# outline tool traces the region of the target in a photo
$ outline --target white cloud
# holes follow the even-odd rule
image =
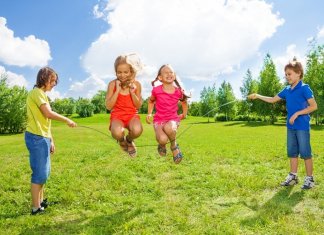
[[[53,102],[55,99],[62,99],[63,97],[59,91],[55,90],[55,88],[54,88],[49,92],[47,94],[50,98]]]
[[[324,26],[322,26],[319,30],[317,36],[317,38],[322,39],[324,38]]]
[[[296,59],[301,62],[305,69],[306,62],[306,58],[303,54],[305,53],[298,51],[298,50],[295,44],[292,44],[287,46],[285,54],[284,54],[273,59],[274,62],[276,66],[277,72],[282,79],[284,76],[284,69],[285,65],[289,63],[294,57],[298,58]]]
[[[38,39],[33,35],[29,35],[23,39],[14,36],[14,32],[6,27],[6,19],[0,16],[0,61],[8,65],[14,65],[23,67],[26,66],[34,67],[37,66],[45,66],[51,58],[49,45],[46,41]]]
[[[272,13],[272,6],[261,0],[230,0],[226,1],[220,0],[166,0],[162,1],[142,0],[131,1],[127,0],[111,0],[107,2],[99,0],[99,5],[95,6],[94,11],[95,16],[104,19],[109,26],[108,32],[104,33],[95,41],[91,45],[81,59],[82,64],[86,71],[93,76],[101,78],[111,78],[115,76],[113,65],[115,59],[118,55],[133,52],[137,52],[146,66],[143,73],[138,78],[143,87],[142,94],[144,98],[150,94],[151,88],[150,82],[155,78],[158,68],[163,64],[167,63],[171,64],[184,83],[191,81],[214,81],[222,75],[229,75],[239,68],[241,63],[257,54],[260,46],[266,39],[271,38],[279,26],[283,24],[284,20],[280,18],[279,13]],[[187,85],[188,90],[193,88]]]
[[[11,87],[16,85],[19,86],[27,88],[28,83],[24,76],[22,75],[17,74],[9,71],[6,71],[4,67],[0,66],[0,74],[6,74],[7,76],[7,85]]]
[[[207,0],[203,1],[197,0],[184,1],[180,0],[166,0],[162,1],[140,0],[135,1],[121,0],[110,0],[105,9],[107,22],[110,26],[109,30],[92,43],[86,54],[82,58],[83,67],[90,73],[103,77],[113,76],[113,60],[120,54],[127,52],[138,52],[149,66],[158,67],[165,63],[171,63],[179,75],[186,78],[205,78],[214,79],[214,75],[225,71],[230,72],[232,68],[236,66],[246,59],[256,54],[263,41],[271,37],[276,31],[277,27],[283,24],[283,19],[280,19],[279,15],[272,12],[272,6],[260,0],[228,0],[225,5],[223,1]]]
[[[68,92],[63,96],[67,97],[80,98],[78,97],[91,98],[97,93],[98,90],[106,90],[107,88],[107,83],[97,77],[93,76],[90,76],[85,80],[81,82],[76,82],[71,85]]]

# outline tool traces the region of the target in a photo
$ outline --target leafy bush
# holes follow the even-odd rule
[[[89,99],[81,98],[77,101],[76,110],[77,114],[81,117],[89,117],[93,116],[95,108],[95,107],[91,102]]]
[[[26,127],[26,106],[27,90],[23,87],[13,86],[15,87],[9,87],[6,83],[6,79],[7,79],[6,75],[2,75],[0,81],[0,108],[1,112],[0,117],[0,134],[9,133],[20,133],[24,131]]]

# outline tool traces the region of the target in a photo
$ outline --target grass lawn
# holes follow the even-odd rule
[[[87,119],[74,118],[80,127],[73,129],[69,128],[64,124],[53,122],[53,133],[57,151],[52,157],[52,171],[46,187],[46,193],[49,200],[57,203],[48,208],[44,215],[30,216],[30,173],[28,152],[25,146],[23,134],[0,136],[0,234],[323,234],[324,228],[324,127],[314,127],[311,131],[311,139],[314,156],[315,188],[305,191],[300,189],[301,184],[288,188],[280,187],[279,183],[286,177],[289,169],[286,154],[286,124],[267,125],[260,123],[234,122],[208,123],[206,118],[198,118],[190,117],[181,123],[178,142],[185,157],[179,165],[174,164],[168,147],[167,157],[159,157],[156,150],[156,143],[152,126],[145,124],[142,136],[135,141],[138,146],[138,158],[132,159],[122,152],[117,144],[108,133],[108,115],[97,115]],[[304,163],[300,159],[299,176],[302,181],[305,175]],[[92,127],[97,131],[80,126]]]

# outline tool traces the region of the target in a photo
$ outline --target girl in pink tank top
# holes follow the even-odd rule
[[[154,104],[156,112],[153,119],[154,128],[156,136],[158,143],[158,153],[162,156],[166,156],[166,144],[170,141],[170,148],[173,155],[173,159],[176,164],[180,163],[183,157],[183,155],[176,141],[176,134],[180,121],[186,117],[188,109],[187,100],[188,96],[185,95],[179,83],[176,78],[174,71],[170,65],[163,65],[159,70],[156,79],[152,83],[153,88],[151,96],[148,102],[148,115],[146,118],[146,122],[150,124],[151,122],[152,115]],[[183,114],[178,115],[178,104],[179,100],[181,102]],[[154,87],[154,83],[158,80],[163,84],[158,86]]]
[[[106,109],[111,110],[110,123],[110,129],[113,138],[117,140],[122,150],[128,153],[132,157],[136,156],[137,152],[134,140],[140,136],[143,130],[139,115],[138,116],[137,111],[140,107],[142,103],[141,92],[141,84],[135,79],[138,62],[134,63],[130,58],[133,54],[129,55],[122,55],[116,58],[114,66],[117,78],[110,82],[108,85],[106,97]],[[128,129],[128,135],[125,134],[125,129]]]

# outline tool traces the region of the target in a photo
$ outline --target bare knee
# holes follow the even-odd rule
[[[140,125],[135,125],[137,126],[133,126],[129,128],[129,133],[130,135],[133,139],[138,137],[142,134],[143,130],[142,126]]]
[[[156,139],[159,144],[162,145],[166,145],[167,144],[169,140],[167,136],[165,135],[156,135]]]
[[[112,128],[111,131],[112,137],[117,140],[119,140],[123,139],[124,135],[124,132],[119,128]]]

